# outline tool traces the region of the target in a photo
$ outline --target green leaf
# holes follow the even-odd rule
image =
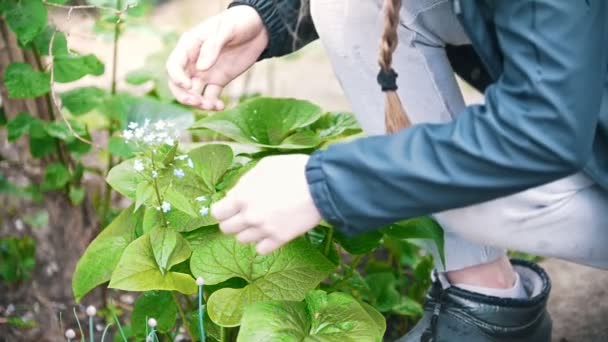
[[[323,291],[313,291],[306,296],[306,302],[276,301],[255,304],[247,307],[243,316],[242,323],[237,341],[241,342],[258,341],[348,342],[373,341],[381,342],[385,328],[384,320],[378,322],[378,313],[368,306],[364,306],[349,295],[337,292],[328,294]]]
[[[69,52],[67,44],[67,40],[64,33],[58,31],[53,27],[47,25],[44,30],[34,38],[33,45],[40,55],[45,56],[49,55],[49,51],[51,40],[54,34],[55,36],[53,40],[53,56],[64,56],[69,54]]]
[[[317,121],[310,128],[315,131],[320,137],[325,139],[330,138],[335,138],[341,136],[346,136],[361,133],[362,131],[355,117],[350,113],[345,113],[340,112],[336,113],[326,113]]]
[[[193,294],[197,292],[197,287],[193,278],[188,274],[173,272],[167,272],[162,274],[156,262],[149,234],[145,234],[134,241],[125,249],[112,275],[109,286],[108,287],[128,291],[173,290],[186,294]]]
[[[134,169],[134,164],[136,159],[129,159],[117,165],[110,170],[106,179],[107,183],[115,190],[128,198],[135,200],[136,198],[136,191],[139,184],[145,180],[145,177]]]
[[[212,130],[239,142],[252,144],[264,147],[283,149],[298,149],[311,148],[319,145],[322,140],[307,133],[296,133],[299,129],[309,126],[321,117],[321,110],[318,106],[306,101],[290,99],[255,98],[244,102],[234,108],[216,114],[203,119],[194,124],[192,128],[204,128]]]
[[[433,241],[436,245],[443,263],[445,263],[444,244],[444,235],[443,230],[439,224],[436,221],[429,217],[421,217],[399,222],[382,229],[382,232],[388,236],[400,239],[428,239]]]
[[[420,317],[423,313],[423,308],[421,304],[413,299],[409,297],[402,296],[397,304],[392,307],[392,312],[396,313],[400,315],[411,317]]]
[[[47,12],[45,7],[40,0],[22,0],[18,1],[10,1],[6,4],[4,17],[6,20],[10,28],[16,35],[21,45],[25,45],[32,41],[47,25]]]
[[[136,147],[132,144],[128,142],[123,138],[118,136],[112,136],[108,142],[108,150],[112,155],[123,158],[131,158],[135,155]]]
[[[223,326],[238,326],[244,307],[250,304],[272,300],[301,300],[309,290],[314,288],[334,269],[334,265],[318,252],[303,238],[294,241],[268,256],[259,256],[252,245],[239,244],[233,237],[222,234],[216,229],[203,228],[197,238],[198,242],[191,243],[193,250],[190,267],[196,277],[201,276],[207,284],[216,284],[234,277],[240,277],[248,282],[247,286],[237,289],[227,288],[216,291],[209,297],[207,307],[211,319],[216,323]]]
[[[30,152],[34,158],[41,158],[54,152],[56,152],[57,146],[57,140],[49,135],[46,129],[46,122],[42,121],[38,119],[36,119],[30,123],[29,132],[30,138],[29,142],[30,148]]]
[[[54,77],[56,82],[61,83],[67,83],[75,81],[87,75],[99,76],[103,74],[105,69],[103,63],[94,55],[90,54],[88,55],[73,55],[58,56],[53,59]]]
[[[46,167],[44,176],[44,180],[41,186],[44,191],[53,190],[57,190],[62,188],[66,186],[69,182],[71,178],[70,173],[66,166],[60,163],[52,163]]]
[[[359,255],[366,254],[374,250],[380,246],[383,236],[383,235],[380,231],[372,231],[366,232],[353,237],[348,237],[338,231],[335,232],[335,238],[338,242],[345,250],[351,254]]]
[[[7,68],[4,75],[4,82],[10,98],[32,98],[44,95],[50,91],[50,74],[43,72],[35,71],[30,64],[16,62],[12,62]]]
[[[135,303],[133,309],[131,316],[131,324],[134,334],[139,338],[145,339],[146,328],[148,323],[147,322],[149,318],[154,318],[157,322],[156,330],[163,333],[170,332],[175,325],[178,310],[171,293],[167,291],[150,291],[142,293]]]
[[[8,134],[8,141],[15,141],[24,134],[29,133],[30,127],[33,122],[37,121],[37,119],[26,113],[19,113],[16,117],[9,121],[7,126]]]
[[[85,188],[83,187],[70,186],[69,192],[69,196],[70,200],[73,205],[77,205],[81,204],[85,197]]]
[[[192,160],[196,174],[200,177],[209,190],[215,191],[215,187],[223,176],[231,166],[234,158],[232,150],[229,146],[218,144],[210,144],[191,150],[188,154]]]
[[[171,204],[173,208],[177,209],[193,217],[197,217],[198,213],[194,211],[194,210],[188,199],[180,192],[173,188],[169,188],[164,193],[164,199]]]
[[[141,205],[145,203],[149,203],[155,200],[155,191],[154,187],[151,183],[147,181],[143,181],[137,185],[135,195],[135,206],[134,210],[137,210]]]
[[[396,278],[392,272],[383,272],[379,273],[373,273],[366,276],[365,279],[368,284],[371,291],[371,297],[370,299],[376,309],[377,309],[381,312],[387,312],[392,310],[398,303],[400,299],[400,294],[397,290],[396,285]]]
[[[66,124],[62,122],[48,122],[50,123],[46,123],[45,128],[49,136],[65,141],[72,137],[72,134]]]
[[[109,118],[114,120],[119,123],[121,128],[125,128],[129,122],[136,122],[142,125],[148,118],[152,123],[161,119],[173,123],[175,129],[179,131],[187,129],[192,125],[194,118],[192,111],[176,105],[165,103],[149,97],[136,97],[126,94],[118,94],[111,97],[107,98],[99,108],[102,113]]]
[[[163,274],[173,266],[188,259],[192,252],[186,240],[178,233],[168,228],[158,227],[149,233],[154,256],[156,263]]]
[[[69,110],[71,114],[76,116],[85,114],[100,106],[105,101],[107,94],[103,89],[95,87],[80,87],[60,94],[63,106]]]
[[[215,224],[218,222],[210,215],[193,217],[176,209],[173,209],[163,215],[166,217],[168,227],[178,232],[187,232],[195,230],[201,227],[210,226]],[[144,232],[148,232],[156,227],[161,226],[161,216],[158,210],[151,208],[146,211],[144,218]]]
[[[123,252],[127,247],[136,237],[135,232],[138,226],[141,226],[143,210],[133,212],[133,205],[122,211],[119,216],[112,221],[91,243],[87,248],[85,252],[78,262],[73,277],[72,286],[75,298],[78,301],[91,290],[97,286],[110,280],[112,273],[116,267]]]

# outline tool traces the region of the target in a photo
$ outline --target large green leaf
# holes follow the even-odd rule
[[[373,308],[363,305],[349,295],[337,292],[328,294],[323,291],[313,291],[306,296],[306,302],[280,301],[275,301],[251,305],[245,309],[237,342],[273,341],[292,342],[342,342],[381,341],[386,327],[385,322]]]
[[[149,234],[145,234],[129,244],[123,253],[117,266],[112,274],[109,287],[129,291],[170,290],[174,290],[186,294],[193,294],[197,291],[197,287],[193,278],[188,274],[173,272],[169,272],[161,273],[157,264],[151,243]]]
[[[212,320],[221,326],[238,326],[244,307],[250,304],[272,300],[302,300],[307,292],[315,287],[334,269],[334,265],[318,252],[303,238],[294,241],[268,256],[259,256],[252,245],[239,244],[233,237],[222,234],[216,229],[208,228],[203,228],[196,239],[198,242],[191,243],[194,251],[191,260],[190,268],[195,276],[202,276],[207,284],[216,284],[234,277],[239,277],[247,281],[249,285],[238,289],[226,288],[218,290],[209,297],[207,309]]]
[[[163,274],[173,266],[188,259],[192,252],[186,240],[178,233],[168,228],[162,227],[158,227],[149,232],[149,234],[154,256],[156,263]]]
[[[355,134],[363,132],[362,131],[355,117],[350,113],[336,112],[338,113],[326,113],[317,121],[310,128],[315,131],[320,137],[325,139],[330,138],[335,138]]]
[[[187,232],[195,230],[201,227],[214,225],[218,222],[210,215],[193,217],[179,210],[171,208],[173,209],[163,215],[167,221],[167,224],[169,228],[178,232]],[[160,211],[153,208],[146,210],[144,217],[144,232],[149,232],[155,227],[160,226],[161,218]]]
[[[136,200],[136,192],[140,183],[145,181],[145,177],[134,169],[134,164],[136,159],[129,159],[117,165],[110,170],[106,179],[107,182],[111,185],[113,189],[125,196],[133,200]]]
[[[81,115],[89,112],[101,105],[106,98],[107,94],[103,89],[95,87],[84,87],[78,88],[60,94],[63,105],[74,115]]]
[[[7,68],[4,75],[4,83],[7,89],[10,98],[31,98],[43,95],[50,91],[50,74],[48,73],[36,71],[29,64],[17,62],[12,62]]]
[[[234,158],[232,150],[228,145],[213,144],[211,145],[205,145],[195,149],[191,150],[188,154],[193,161],[194,169],[196,173],[210,190],[215,190],[215,187],[223,176],[231,166]]]
[[[10,0],[5,3],[3,7],[6,11],[4,17],[12,31],[15,33],[21,45],[25,45],[33,40],[47,25],[47,11],[41,0],[18,0],[20,1]]]
[[[73,277],[72,287],[76,300],[79,300],[91,290],[95,287],[110,280],[111,275],[115,268],[124,250],[135,238],[135,232],[138,225],[141,225],[143,209],[133,213],[133,205],[123,210],[120,215],[95,238],[87,248],[84,254],[78,261]]]
[[[184,130],[190,127],[194,121],[194,116],[192,111],[176,105],[162,102],[150,97],[137,97],[126,94],[118,94],[111,97],[107,98],[99,108],[103,114],[119,123],[123,129],[131,122],[136,122],[142,125],[146,119],[154,122],[162,119],[173,124],[176,130]]]
[[[64,56],[69,54],[69,52],[67,44],[67,40],[64,33],[58,31],[53,27],[47,25],[44,30],[34,38],[33,43],[34,47],[41,55],[45,56],[49,54],[49,50],[52,37],[54,34],[53,45],[53,56]]]
[[[26,113],[19,113],[16,117],[9,121],[7,125],[8,135],[8,141],[12,142],[16,140],[24,134],[29,133],[30,128],[33,122],[37,121],[38,119]]]
[[[445,259],[444,248],[444,233],[442,228],[436,221],[429,217],[420,217],[396,223],[382,229],[383,233],[391,237],[401,239],[425,239],[432,240],[436,245],[443,263]]]
[[[311,132],[297,132],[303,128],[309,126],[321,117],[321,108],[307,101],[291,99],[255,98],[244,102],[235,108],[221,112],[198,121],[192,128],[204,128],[212,130],[239,142],[252,144],[264,147],[284,149],[300,149],[317,147],[322,140]]]
[[[75,81],[87,75],[91,75],[98,76],[103,74],[105,69],[103,63],[94,55],[91,54],[87,55],[70,55],[58,56],[53,59],[54,77],[55,82],[66,83]]]
[[[397,280],[392,272],[380,272],[367,275],[365,279],[369,286],[371,293],[371,301],[378,310],[382,312],[387,312],[392,310],[400,301],[400,294],[397,290],[396,285],[396,280]]]
[[[348,253],[357,255],[366,254],[374,250],[380,246],[382,240],[383,234],[376,230],[363,233],[353,237],[349,237],[337,231],[336,230],[335,237],[336,240]]]
[[[167,291],[152,291],[141,294],[135,303],[133,309],[131,316],[131,326],[133,331],[136,336],[145,340],[146,336],[147,326],[149,318],[154,318],[157,323],[156,330],[163,333],[171,331],[175,324],[178,310],[171,293]]]

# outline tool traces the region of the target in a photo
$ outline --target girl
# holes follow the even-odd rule
[[[166,64],[177,101],[206,109],[223,109],[219,96],[223,87],[260,59],[284,55],[319,37],[359,121],[370,137],[334,146],[309,156],[295,155],[264,158],[212,211],[224,233],[235,234],[240,242],[255,242],[259,253],[266,254],[312,228],[323,218],[347,235],[353,235],[403,219],[432,213],[445,229],[446,265],[438,263],[434,284],[428,295],[423,320],[401,341],[551,341],[551,321],[545,307],[550,287],[546,273],[535,264],[507,260],[507,247],[608,269],[608,20],[608,2],[599,0],[573,1],[407,0],[325,0],[237,0],[223,13],[204,22],[183,35]],[[485,87],[485,104],[466,107],[453,75],[453,68],[474,84]],[[381,113],[386,107],[386,121]]]

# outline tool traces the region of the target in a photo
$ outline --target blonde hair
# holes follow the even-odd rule
[[[384,0],[385,22],[380,47],[379,61],[380,69],[378,76],[378,82],[385,93],[385,125],[387,133],[394,133],[411,125],[411,123],[404,109],[397,92],[397,83],[396,85],[397,74],[392,67],[393,56],[398,44],[398,29],[400,22],[400,12],[402,0]]]

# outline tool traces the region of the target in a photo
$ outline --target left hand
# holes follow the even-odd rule
[[[307,155],[297,155],[270,156],[262,159],[255,167],[242,177],[233,189],[229,191],[226,197],[212,206],[211,213],[218,220],[221,231],[227,234],[236,234],[237,240],[243,243],[255,242],[258,253],[264,255],[268,254],[290,241],[305,233],[319,224],[322,218],[312,199],[305,174],[306,165],[309,158]]]

